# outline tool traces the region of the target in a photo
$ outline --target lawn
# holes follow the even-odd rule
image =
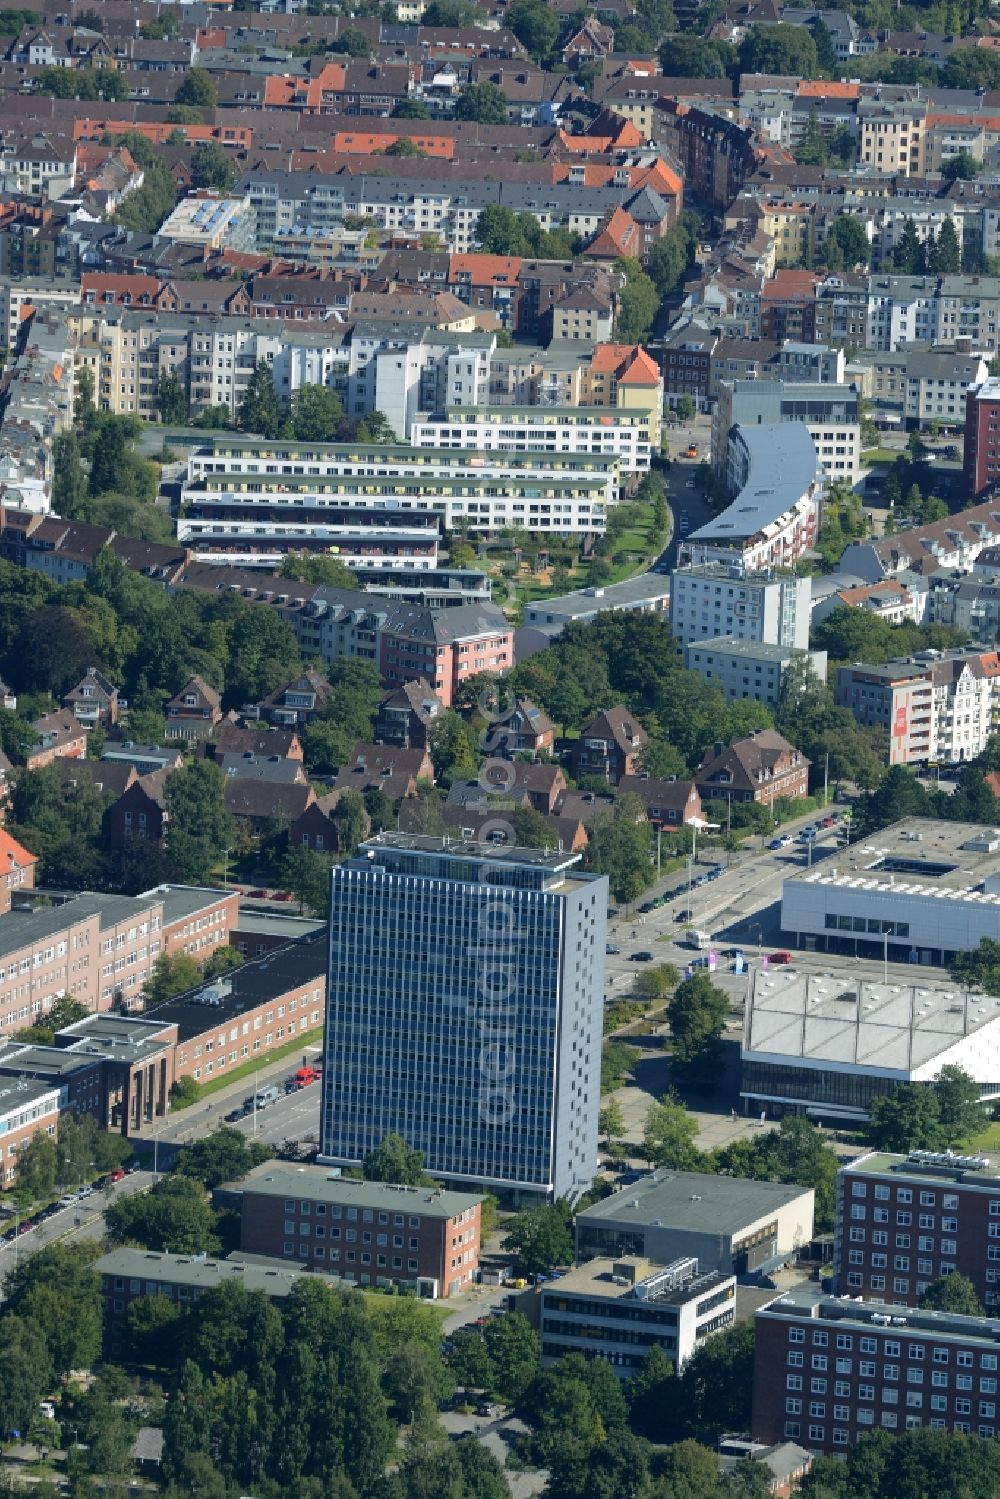
[[[959,1148],[963,1154],[978,1154],[984,1152],[1000,1152],[1000,1122],[991,1122],[983,1130],[963,1141]]]

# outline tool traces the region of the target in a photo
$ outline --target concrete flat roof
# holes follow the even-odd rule
[[[266,1002],[313,981],[326,983],[327,948],[321,932],[319,937],[282,947],[258,960],[246,963],[221,978],[207,982],[146,1012],[144,1018],[158,1024],[177,1023],[178,1039],[182,1041],[225,1024]]]
[[[229,1194],[252,1193],[291,1199],[298,1198],[375,1210],[418,1214],[424,1217],[450,1219],[472,1208],[482,1200],[483,1193],[460,1192],[431,1187],[406,1187],[376,1182],[370,1182],[335,1174],[336,1168],[311,1165],[298,1166],[271,1160],[253,1169],[240,1179],[223,1185],[218,1191]]]
[[[534,601],[526,607],[526,619],[535,614],[542,615],[551,614],[571,618],[590,615],[597,611],[610,610],[643,602],[670,598],[670,579],[666,576],[648,572],[625,580],[598,588],[578,590],[556,598]]]
[[[578,1215],[578,1224],[619,1223],[641,1225],[657,1224],[668,1230],[683,1232],[737,1234],[746,1226],[803,1197],[811,1190],[800,1186],[663,1169],[595,1204]]]
[[[974,823],[908,818],[830,855],[812,869],[790,875],[784,884],[830,885],[897,897],[928,896],[968,901],[1000,912],[1000,830]]]
[[[164,908],[164,924],[171,924],[213,906],[229,892],[216,887],[199,887],[170,884],[165,884],[144,892],[144,898],[154,899],[162,901]]]
[[[868,982],[853,977],[846,961],[840,971],[812,974],[777,969],[755,972],[742,1054],[745,1059],[763,1053],[814,1067],[834,1064],[873,1068],[880,1072],[908,1073],[922,1066],[967,1035],[1000,1023],[1000,999],[977,994],[967,996],[962,986],[933,987],[927,983]]]
[[[813,654],[805,650],[773,643],[756,642],[729,636],[692,640],[685,648],[687,654],[694,654],[700,650],[737,658],[781,664],[798,656]]]
[[[324,921],[312,918],[290,916],[284,913],[259,910],[241,903],[237,920],[233,930],[243,933],[278,936],[290,941],[317,933],[327,925]]]
[[[2,1078],[0,1082],[0,1116],[4,1116],[11,1111],[39,1101],[57,1091],[60,1086],[58,1082],[18,1078]]]
[[[270,1297],[280,1298],[288,1295],[301,1276],[306,1272],[304,1266],[294,1263],[266,1264],[236,1257],[229,1259],[214,1259],[157,1252],[136,1248],[120,1248],[101,1256],[94,1264],[95,1270],[103,1276],[164,1282],[191,1287],[196,1290],[214,1289],[229,1280],[239,1280],[248,1291],[262,1291]]]
[[[0,956],[56,936],[76,924],[97,914],[102,929],[132,918],[138,919],[161,899],[155,891],[143,896],[129,897],[87,892],[82,892],[70,900],[50,905],[35,905],[11,911],[0,917]]]
[[[1000,1319],[963,1316],[948,1312],[924,1310],[881,1303],[826,1296],[822,1291],[804,1286],[794,1288],[759,1309],[758,1315],[789,1316],[798,1320],[804,1315],[826,1323],[837,1322],[881,1331],[896,1338],[903,1329],[912,1334],[919,1333],[940,1341],[961,1344],[979,1340],[994,1350],[1000,1340]]]
[[[843,1168],[846,1172],[882,1175],[905,1182],[945,1185],[950,1181],[958,1181],[965,1185],[980,1185],[991,1189],[1000,1179],[1000,1162],[973,1153],[943,1152],[936,1153],[914,1152],[909,1155],[873,1151],[850,1162]]]

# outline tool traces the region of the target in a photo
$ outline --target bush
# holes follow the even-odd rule
[[[169,1095],[171,1105],[173,1109],[178,1110],[189,1106],[197,1101],[201,1095],[201,1086],[192,1077],[186,1076],[176,1080],[171,1087]]]

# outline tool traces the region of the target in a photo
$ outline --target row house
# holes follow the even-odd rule
[[[1000,687],[1000,664],[995,651],[924,652],[906,660],[879,665],[860,663],[838,667],[834,694],[838,706],[848,707],[861,724],[883,728],[889,739],[889,764],[906,764],[940,760],[954,762],[975,759],[982,753],[993,732]]]

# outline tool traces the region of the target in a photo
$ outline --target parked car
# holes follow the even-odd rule
[[[630,954],[630,961],[637,962],[648,962],[653,960],[653,953],[646,950],[640,950]]]
[[[648,914],[655,909],[654,902],[651,900],[640,905],[639,910],[641,914]]]
[[[607,942],[606,947],[606,955],[619,955],[620,951],[619,947],[613,944]]]
[[[680,908],[673,913],[673,918],[675,922],[686,922],[691,920],[692,914],[690,908]]]
[[[226,1123],[233,1123],[245,1117],[245,1111],[242,1107],[231,1109],[224,1117]]]
[[[834,826],[837,819],[833,816],[828,814],[820,821],[820,828],[827,829]]]
[[[770,955],[770,963],[780,965],[791,965],[794,961],[793,954],[787,950],[777,950]]]
[[[109,1174],[110,1183],[116,1183],[124,1180],[127,1173],[124,1168],[120,1167],[112,1170]],[[85,1189],[85,1193],[80,1194],[83,1195],[92,1189]]]

